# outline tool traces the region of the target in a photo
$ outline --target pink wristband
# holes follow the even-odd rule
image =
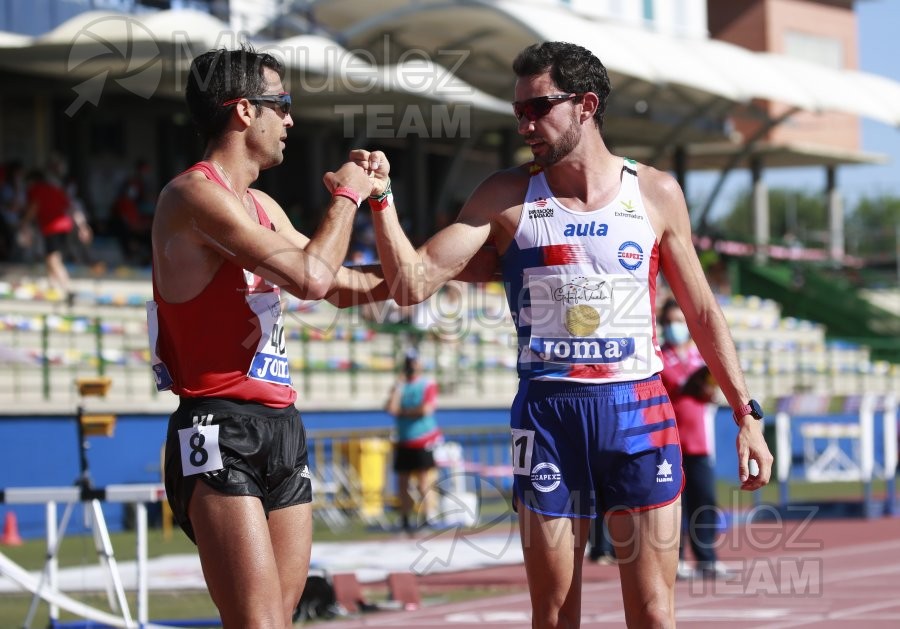
[[[361,204],[361,197],[356,191],[351,188],[345,186],[341,186],[334,189],[332,193],[333,197],[337,196],[341,196],[349,199],[359,208]]]

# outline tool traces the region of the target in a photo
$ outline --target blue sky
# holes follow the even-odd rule
[[[867,0],[856,3],[859,26],[860,56],[860,69],[900,81],[900,46],[897,29],[900,24],[900,3],[895,0]],[[900,129],[871,121],[863,120],[863,149],[871,152],[887,154],[891,159],[891,163],[881,166],[864,166],[846,169],[839,175],[842,191],[846,189],[847,194],[857,194],[862,195],[885,192],[900,196]]]
[[[884,165],[840,167],[837,172],[838,184],[849,212],[854,207],[859,197],[889,194],[900,197],[900,129],[884,124],[862,119],[862,151],[887,155],[890,161]],[[855,8],[858,17],[860,69],[900,81],[900,36],[897,31],[900,21],[900,0],[857,0]],[[773,169],[766,172],[765,179],[769,186],[804,190],[815,192],[823,189],[825,185],[824,169],[820,168],[808,169]],[[732,205],[735,198],[749,187],[750,179],[748,171],[736,171],[730,175],[716,203],[714,213]],[[716,178],[708,174],[693,176],[687,183],[689,197],[694,203],[705,202]]]

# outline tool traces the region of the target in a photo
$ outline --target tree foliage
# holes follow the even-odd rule
[[[845,229],[849,253],[862,256],[889,255],[896,251],[898,231],[900,227],[900,197],[882,196],[861,199],[847,219]]]
[[[772,188],[769,192],[770,220],[770,238],[772,243],[789,243],[795,240],[808,247],[825,247],[829,241],[828,231],[829,222],[827,200],[824,194],[792,189]],[[861,256],[888,255],[895,253],[898,224],[900,226],[900,198],[883,195],[863,198],[853,207],[845,208],[845,237],[848,253]],[[739,196],[731,212],[720,217],[714,224],[715,231],[722,238],[750,242],[754,240],[754,230],[751,192],[747,191]]]
[[[789,242],[794,238],[804,245],[816,247],[821,246],[827,240],[828,216],[825,196],[820,193],[778,188],[769,189],[770,223],[770,236],[773,243]],[[754,224],[751,193],[748,191],[740,195],[732,211],[717,221],[715,226],[722,238],[751,242],[754,238]]]

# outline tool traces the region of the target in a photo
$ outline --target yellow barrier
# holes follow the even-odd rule
[[[80,417],[84,436],[98,436],[113,437],[116,421],[116,415],[112,414],[82,414]]]
[[[359,480],[361,496],[360,515],[364,518],[376,518],[384,515],[384,498],[387,474],[388,456],[392,449],[391,443],[387,439],[371,438],[349,440],[345,445],[347,458]]]

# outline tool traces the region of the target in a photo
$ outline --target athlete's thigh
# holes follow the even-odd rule
[[[279,579],[265,514],[260,500],[252,496],[237,496],[221,494],[201,481],[196,484],[189,506],[190,519],[194,529],[202,567],[211,596],[219,609],[225,625],[239,627],[243,623],[271,622],[273,627],[283,622]]]
[[[518,507],[521,540],[529,588],[536,617],[558,614],[562,608],[580,609],[581,578],[584,553],[589,533],[590,518],[573,518],[549,516],[532,511],[520,503]]]
[[[289,613],[293,611],[303,592],[309,568],[312,536],[312,504],[307,503],[270,511],[268,525],[273,550],[276,561],[285,611]]]
[[[608,519],[609,532],[616,552],[622,585],[626,616],[630,623],[635,614],[647,609],[666,609],[671,615],[674,604],[674,586],[678,555],[681,513],[680,500],[658,508],[641,511],[619,512]]]

